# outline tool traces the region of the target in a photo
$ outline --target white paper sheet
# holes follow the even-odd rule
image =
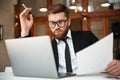
[[[78,63],[77,75],[86,75],[95,73],[104,72],[105,72],[105,70],[107,66],[107,65],[113,58],[113,33],[112,33],[108,35],[102,39],[86,48],[78,52],[77,51],[76,57],[77,55],[77,65]]]

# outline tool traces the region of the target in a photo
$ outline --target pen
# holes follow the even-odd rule
[[[27,8],[25,4],[22,4],[22,6],[26,9]],[[32,14],[30,11],[29,14]]]

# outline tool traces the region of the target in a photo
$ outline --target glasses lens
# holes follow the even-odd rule
[[[55,22],[51,21],[49,22],[49,26],[53,28],[56,24]]]
[[[66,21],[65,20],[61,20],[56,23],[60,26],[58,27],[63,27],[64,26]]]

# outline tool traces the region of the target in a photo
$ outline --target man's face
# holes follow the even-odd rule
[[[63,12],[60,13],[53,14],[49,14],[48,16],[49,26],[51,30],[52,33],[56,39],[63,39],[66,35],[68,31],[71,21],[72,20],[68,19],[67,18]]]

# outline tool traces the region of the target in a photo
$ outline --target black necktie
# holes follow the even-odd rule
[[[67,42],[66,41],[67,38],[63,39],[63,41],[64,41],[66,46],[65,47],[65,55],[66,67],[67,73],[71,73],[72,71],[71,60],[69,47]]]

